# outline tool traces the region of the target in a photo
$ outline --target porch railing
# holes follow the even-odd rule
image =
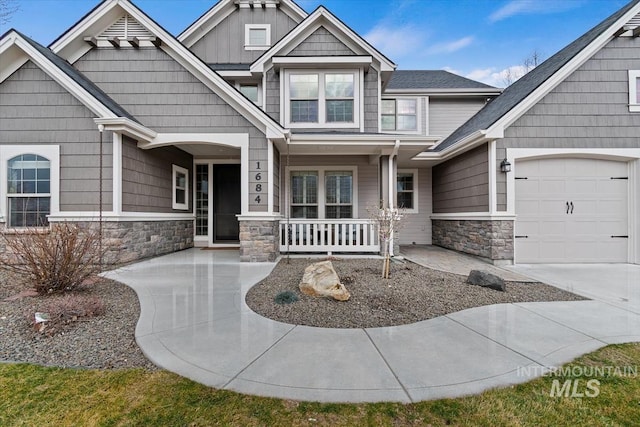
[[[380,249],[377,226],[373,221],[366,219],[338,219],[334,220],[320,219],[292,219],[280,221],[280,252],[288,252],[373,252],[377,253]]]

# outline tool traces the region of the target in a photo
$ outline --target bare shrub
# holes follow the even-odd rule
[[[0,234],[0,240],[6,246],[6,250],[0,253],[0,270],[9,274],[14,280],[23,282],[35,288],[39,294],[63,293],[75,289],[91,276],[101,271],[101,261],[105,251],[100,242],[99,230],[71,223],[58,223],[53,226],[51,230],[44,230],[40,228],[29,228],[13,234]]]

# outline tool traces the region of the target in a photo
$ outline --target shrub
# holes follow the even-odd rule
[[[279,293],[278,293],[274,299],[274,302],[280,305],[296,303],[299,299],[298,297],[295,293],[291,291],[284,291]]]
[[[106,310],[102,301],[96,297],[68,294],[70,295],[55,296],[47,300],[46,304],[33,311],[29,310],[26,314],[29,323],[34,327],[36,331],[45,332],[49,335],[53,335],[64,330],[66,325],[81,319],[102,316]],[[47,313],[49,320],[38,325],[35,320],[35,312]]]
[[[29,228],[14,234],[0,234],[0,240],[6,245],[6,250],[0,253],[0,270],[5,271],[15,280],[25,282],[34,287],[39,294],[62,293],[75,289],[91,276],[101,271],[101,263],[105,250],[100,243],[100,235],[97,229],[70,223],[60,223],[54,225],[51,230],[45,230],[38,228]]]

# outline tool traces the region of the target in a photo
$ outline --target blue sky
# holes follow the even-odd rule
[[[510,68],[516,72],[526,57],[536,50],[545,58],[556,52],[624,5],[629,0],[298,0],[298,4],[309,12],[322,4],[399,65],[399,69],[444,69],[497,86],[504,86],[503,72]],[[20,5],[20,9],[0,33],[12,26],[46,46],[95,6],[99,0],[12,0]],[[214,4],[216,0],[135,0],[138,6],[173,34],[178,34]]]

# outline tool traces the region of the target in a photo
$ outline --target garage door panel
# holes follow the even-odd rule
[[[627,176],[627,163],[606,160],[575,158],[576,159],[557,158],[517,162],[515,166],[516,176],[528,178],[516,181],[516,235],[527,235],[528,239],[515,239],[516,262],[627,262],[627,239],[612,239],[611,236],[625,236],[628,232],[627,204],[628,181],[610,178]],[[567,203],[573,204],[573,213],[567,213]]]

